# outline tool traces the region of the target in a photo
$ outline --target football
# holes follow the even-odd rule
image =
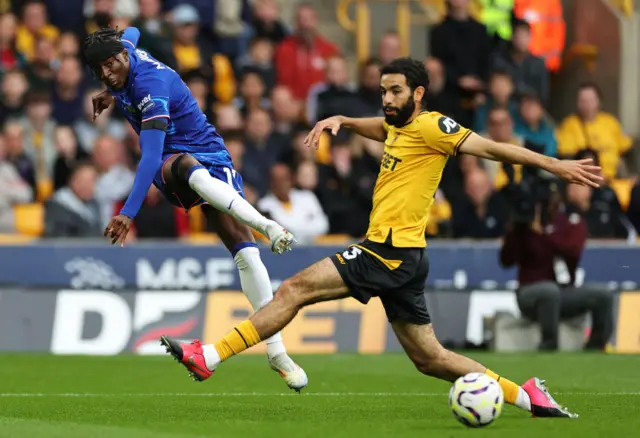
[[[470,373],[457,379],[451,388],[449,394],[449,405],[454,417],[461,423],[469,427],[483,427],[492,423],[500,416],[504,401],[504,396],[503,391],[498,382],[490,376],[480,373]]]

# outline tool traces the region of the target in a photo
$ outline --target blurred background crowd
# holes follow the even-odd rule
[[[285,4],[292,9],[285,21],[281,0],[0,0],[0,234],[44,237],[100,237],[109,218],[119,211],[133,184],[139,149],[138,138],[120,114],[110,109],[93,122],[91,97],[102,89],[78,58],[84,36],[98,28],[135,26],[142,32],[139,46],[180,73],[211,122],[223,136],[252,203],[292,231],[303,244],[364,236],[383,145],[342,131],[336,136],[324,135],[318,152],[303,146],[303,140],[316,120],[339,114],[355,117],[380,116],[379,67],[402,54],[401,29],[371,29],[375,47],[371,58],[354,63],[352,53],[333,42],[331,34],[321,32],[317,2]],[[603,96],[598,82],[581,82],[574,93],[574,110],[557,118],[550,116],[551,79],[561,68],[566,33],[560,1],[503,1],[440,0],[442,15],[430,28],[425,64],[432,80],[427,99],[429,109],[442,112],[484,136],[557,157],[594,157],[603,168],[606,182],[601,189],[554,186],[562,195],[565,204],[585,217],[590,237],[633,241],[640,226],[640,189],[636,184],[636,142],[623,131],[620,121],[601,107]],[[514,203],[513,186],[527,179],[528,170],[464,156],[450,159],[434,202],[427,234],[433,238],[497,238],[506,233]],[[187,213],[170,206],[152,186],[130,238],[194,238],[212,231],[198,209]],[[530,21],[532,7],[548,19]]]

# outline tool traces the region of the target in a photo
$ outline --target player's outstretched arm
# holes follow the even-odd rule
[[[351,130],[364,137],[374,140],[384,142],[387,136],[387,132],[384,126],[384,117],[360,118],[353,118],[342,116],[335,116],[317,122],[313,129],[305,139],[304,144],[318,148],[319,140],[321,135],[324,130],[330,130],[332,135],[336,135],[340,128],[344,127]]]
[[[593,159],[576,160],[559,160],[555,158],[539,154],[526,148],[509,144],[495,142],[473,133],[459,146],[458,152],[507,163],[534,166],[549,171],[568,182],[595,187],[599,187],[599,182],[603,180],[601,173],[601,168],[592,164]]]

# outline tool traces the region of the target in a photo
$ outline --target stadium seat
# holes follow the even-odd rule
[[[37,182],[37,188],[36,186],[37,194],[37,201],[43,202],[49,199],[54,191],[54,187],[52,179],[44,179]]]
[[[220,239],[218,235],[214,233],[204,232],[196,232],[194,233],[190,233],[181,240],[187,243],[195,245],[216,245],[220,243]]]
[[[202,212],[201,208],[192,208],[188,213],[190,233],[200,233],[204,231],[205,227],[205,218]]]
[[[615,192],[622,207],[623,211],[627,210],[630,201],[630,197],[634,184],[633,180],[628,179],[614,179],[611,183],[611,187]]]
[[[31,236],[41,236],[44,230],[44,206],[40,203],[32,203],[30,204],[19,204],[14,207],[15,225],[15,231],[19,234]]]
[[[524,318],[518,318],[510,313],[499,312],[495,316],[493,322],[493,331],[492,350],[499,352],[513,352],[536,351],[540,342],[541,334],[539,324],[528,319]],[[559,332],[559,351],[580,351],[583,347],[585,340],[586,317],[582,316],[577,318],[560,322]]]

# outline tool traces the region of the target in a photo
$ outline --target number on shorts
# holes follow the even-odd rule
[[[343,252],[343,257],[347,260],[352,260],[362,253],[362,251],[360,248],[353,246]]]
[[[224,167],[223,169],[226,175],[228,184],[233,187],[234,186],[233,182],[237,174],[237,172],[235,169],[231,169],[227,167]]]

